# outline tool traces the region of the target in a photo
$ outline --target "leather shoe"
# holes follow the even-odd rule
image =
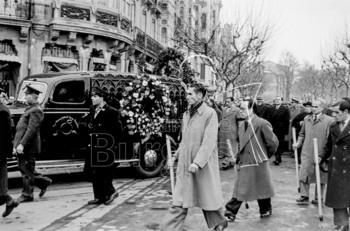
[[[101,204],[104,202],[102,200],[98,199],[94,199],[89,201],[88,200],[88,204]]]
[[[18,206],[19,205],[19,201],[18,200],[14,200],[14,199],[9,203],[11,204],[7,204],[6,207],[5,211],[3,212],[2,217],[8,217],[6,216],[10,215],[14,208]]]
[[[260,216],[262,218],[266,218],[271,216],[272,214],[272,209],[270,209],[270,210],[264,213],[261,213]]]
[[[39,197],[41,197],[46,193],[48,186],[50,186],[52,182],[52,180],[51,179],[47,185],[45,185],[47,186],[42,189],[41,190],[39,194]]]
[[[34,198],[33,197],[29,197],[21,195],[18,199],[17,197],[17,201],[20,203],[26,202],[30,202],[34,200]]]
[[[300,198],[296,200],[297,204],[300,205],[305,205],[309,204],[309,197],[303,196],[300,197]]]
[[[272,162],[275,163],[273,164],[277,166],[281,163],[280,162],[276,160]]]
[[[334,230],[335,231],[349,231],[349,225],[345,225],[347,226],[336,226]]]
[[[115,192],[106,198],[106,201],[103,203],[107,205],[113,202],[115,198],[116,198],[120,195],[119,194],[117,191]]]
[[[236,218],[236,214],[233,214],[231,211],[227,210],[226,210],[224,214],[224,216],[229,220],[227,221],[234,222]]]
[[[224,222],[216,226],[213,230],[214,231],[222,231],[228,227],[228,223],[226,219]]]

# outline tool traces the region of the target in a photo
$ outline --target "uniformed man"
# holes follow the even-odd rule
[[[115,166],[114,164],[116,147],[118,145],[119,137],[121,136],[122,128],[119,112],[114,108],[108,105],[105,100],[107,98],[107,94],[100,88],[93,88],[91,99],[94,109],[93,113],[91,113],[91,121],[90,125],[91,139],[95,144],[91,143],[91,155],[87,160],[86,165],[89,165],[91,171],[93,188],[94,195],[94,199],[89,201],[88,204],[109,204],[113,202],[115,198],[119,196],[113,185],[113,174]],[[108,142],[106,146],[99,148],[97,140],[99,139],[104,139]],[[107,155],[100,158],[101,153]],[[103,160],[105,161],[98,161]]]
[[[38,102],[38,97],[41,91],[30,85],[27,84],[25,92],[25,99],[28,105],[20,119],[16,127],[16,132],[14,140],[14,151],[17,156],[18,162],[18,167],[22,175],[23,181],[23,186],[22,195],[18,199],[19,202],[26,202],[33,201],[34,197],[33,193],[34,189],[34,185],[41,189],[39,196],[40,198],[45,194],[48,187],[53,181],[49,178],[43,176],[35,170],[35,156],[40,153],[41,149],[40,126],[44,118],[44,114],[42,109]]]

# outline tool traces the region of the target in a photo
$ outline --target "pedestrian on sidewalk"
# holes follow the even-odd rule
[[[243,201],[250,201],[257,200],[259,205],[261,218],[265,218],[271,216],[272,212],[271,197],[274,197],[274,191],[270,175],[269,158],[276,152],[278,145],[278,140],[275,134],[273,133],[271,124],[267,121],[259,117],[255,114],[257,108],[255,103],[252,100],[241,102],[240,109],[240,118],[245,120],[239,124],[239,150],[236,163],[237,176],[234,183],[233,194],[231,200],[226,205],[225,215],[230,221],[234,221]]]
[[[223,170],[226,170],[234,166],[234,156],[231,155],[237,155],[238,149],[238,131],[237,116],[239,112],[238,108],[234,105],[234,101],[233,97],[228,97],[225,102],[226,106],[223,111],[223,117],[219,125],[219,134],[218,151],[220,168]],[[232,149],[231,151],[227,142],[231,144]]]
[[[207,106],[203,101],[206,94],[206,90],[202,84],[191,84],[187,90],[187,100],[189,104],[189,109],[183,114],[182,140],[175,155],[179,159],[177,167],[175,189],[173,193],[173,203],[162,223],[161,230],[166,231],[177,231],[182,229],[189,208],[198,207],[202,209],[208,227],[217,231],[224,230],[227,226],[227,222],[223,214],[222,205],[223,201],[218,163],[217,144],[218,122],[216,113],[214,109]]]
[[[327,142],[322,152],[320,152],[320,164],[328,160],[328,177],[325,204],[328,207],[333,208],[335,230],[342,231],[349,231],[349,220],[350,194],[350,143],[350,103],[344,100],[338,105],[332,108],[336,115],[335,120],[337,120],[330,125]]]
[[[5,217],[9,215],[13,210],[13,209],[19,205],[18,201],[13,199],[8,193],[8,182],[7,161],[7,157],[12,156],[13,146],[12,142],[11,123],[11,118],[9,110],[5,105],[6,101],[6,96],[4,90],[0,87],[0,205],[6,204],[6,208],[2,216]]]
[[[23,188],[21,196],[17,200],[20,202],[28,202],[34,200],[34,185],[41,189],[39,196],[40,198],[45,194],[48,187],[52,182],[51,179],[42,175],[35,170],[35,161],[36,155],[40,153],[41,149],[40,126],[44,118],[44,114],[42,109],[38,102],[38,98],[41,91],[30,85],[27,84],[25,92],[25,99],[28,105],[16,126],[16,132],[14,140],[14,153],[17,155],[18,167],[22,175],[23,181]]]
[[[282,105],[283,99],[282,97],[278,96],[277,96],[275,100],[275,105],[272,110],[271,115],[271,119],[270,121],[273,128],[273,131],[277,137],[279,142],[279,145],[277,150],[275,154],[275,161],[273,162],[275,165],[279,165],[282,161],[282,153],[286,150],[286,146],[285,137],[288,134],[290,118],[290,114],[289,110],[286,106]]]
[[[297,140],[296,144],[293,144],[293,149],[296,149],[302,147],[301,158],[301,164],[299,172],[299,176],[301,197],[295,201],[300,205],[307,204],[309,203],[309,189],[311,183],[316,183],[315,165],[314,154],[314,146],[313,139],[317,137],[318,150],[322,150],[326,143],[329,131],[329,126],[334,120],[333,118],[322,113],[323,110],[326,106],[324,100],[319,98],[312,102],[312,114],[307,116],[304,118],[302,127]],[[323,199],[323,194],[325,186],[327,182],[327,174],[322,171],[320,172],[321,188],[321,196]],[[317,190],[315,187],[315,200],[312,200],[312,204],[318,205],[317,196]]]
[[[122,133],[122,127],[119,112],[114,108],[108,105],[105,100],[107,98],[107,94],[101,88],[93,88],[91,99],[94,110],[90,115],[90,122],[89,126],[91,135],[91,155],[86,158],[85,169],[90,172],[93,187],[94,199],[89,201],[88,204],[109,204],[113,202],[115,198],[119,196],[113,185],[113,178],[115,166],[114,162],[118,144],[120,139],[118,139]],[[98,146],[99,142],[97,141],[100,139],[106,140],[107,144],[104,143],[102,147]],[[99,157],[100,153],[104,156]]]

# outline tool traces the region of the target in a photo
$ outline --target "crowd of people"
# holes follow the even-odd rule
[[[269,159],[275,155],[273,163],[277,166],[282,163],[282,154],[287,151],[298,150],[299,170],[300,198],[296,199],[297,205],[308,204],[310,183],[315,183],[315,170],[314,147],[312,141],[315,137],[318,142],[319,157],[318,162],[320,166],[328,165],[328,173],[321,173],[321,195],[326,188],[324,204],[333,209],[335,230],[349,231],[350,185],[350,154],[349,150],[350,134],[350,99],[346,98],[328,108],[323,99],[318,99],[302,104],[294,98],[290,104],[284,103],[282,97],[276,97],[273,104],[266,104],[260,95],[256,100],[239,98],[236,102],[232,97],[228,97],[222,106],[206,96],[206,88],[200,84],[191,84],[187,90],[188,109],[183,115],[181,134],[182,138],[178,149],[173,158],[178,160],[177,172],[172,205],[162,222],[161,229],[166,231],[181,230],[189,208],[198,207],[202,209],[208,227],[216,231],[222,231],[228,227],[228,221],[234,221],[242,203],[257,200],[261,219],[272,216],[272,206],[271,199],[274,195],[274,188],[270,170]],[[40,153],[40,126],[43,119],[43,112],[37,100],[41,92],[27,84],[25,94],[28,106],[17,124],[15,136],[12,140],[10,113],[6,106],[6,97],[0,88],[0,205],[6,204],[6,208],[2,216],[6,218],[20,203],[34,201],[33,191],[35,185],[40,189],[39,198],[44,195],[52,180],[35,171],[35,155]],[[102,149],[91,148],[91,158],[87,159],[85,172],[89,174],[92,182],[94,197],[88,204],[110,204],[119,195],[113,185],[113,148],[107,147],[104,151],[108,156],[105,162],[99,162],[99,154]],[[94,87],[91,99],[94,110],[90,115],[89,126],[91,134],[104,135],[106,140],[113,139],[114,144],[118,144],[118,135],[122,130],[118,110],[108,105],[105,101],[106,96],[103,90]],[[6,157],[13,154],[17,155],[18,166],[23,178],[23,189],[20,197],[14,200],[7,192],[7,174]],[[231,199],[226,203],[224,211],[219,168],[226,170],[235,166],[236,176]],[[292,127],[297,131],[297,140],[292,141]],[[311,203],[317,204],[317,190]],[[91,147],[97,147],[92,142]]]

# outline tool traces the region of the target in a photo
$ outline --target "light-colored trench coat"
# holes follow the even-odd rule
[[[326,143],[329,131],[329,125],[335,120],[331,117],[323,114],[322,113],[314,123],[313,115],[306,116],[304,119],[303,125],[299,134],[297,144],[300,147],[302,144],[301,160],[301,164],[299,172],[299,180],[306,183],[315,183],[316,179],[314,162],[314,146],[313,139],[317,137],[318,146],[318,150],[320,153],[323,149]],[[326,184],[327,182],[327,173],[320,171],[321,183]]]
[[[219,141],[218,146],[219,157],[223,158],[224,157],[231,157],[230,151],[227,142],[228,139],[230,143],[232,148],[233,154],[236,155],[238,151],[238,128],[237,117],[239,113],[239,109],[237,107],[233,106],[227,110],[223,111],[223,117],[221,121],[220,122],[219,137]]]
[[[268,159],[270,157],[276,152],[279,142],[276,135],[273,132],[271,124],[267,121],[255,115],[252,120],[247,130],[245,130],[244,123],[240,123],[239,128],[239,133],[240,149],[238,155],[239,160],[237,165],[237,176],[234,183],[233,197],[240,201],[253,201],[253,200],[270,198],[274,196],[274,191],[270,174],[270,169]]]
[[[173,198],[173,206],[179,206],[185,208],[198,207],[204,210],[211,211],[215,211],[222,207],[223,201],[221,186],[221,182],[219,173],[217,147],[217,140],[218,122],[215,110],[203,103],[191,119],[188,111],[184,112],[183,120],[182,139],[177,153],[179,158],[177,167],[175,188]],[[192,173],[188,171],[191,163],[199,164],[200,168],[197,173]]]

